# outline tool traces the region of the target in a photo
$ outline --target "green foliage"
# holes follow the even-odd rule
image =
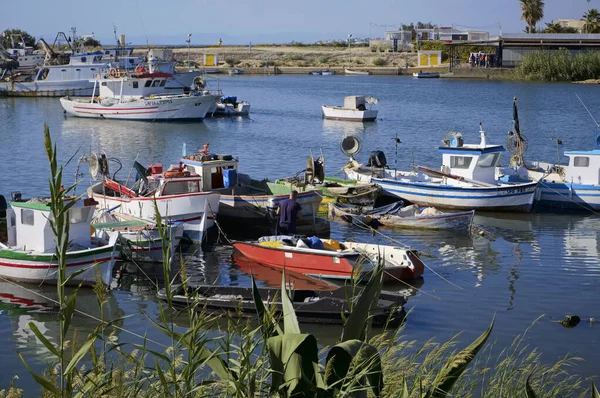
[[[383,66],[387,65],[388,61],[384,58],[379,57],[374,59],[373,60],[372,62],[374,66]]]
[[[330,62],[330,57],[324,56],[318,58],[318,62],[322,64],[326,64]]]
[[[302,55],[298,54],[292,54],[287,56],[282,60],[287,61],[299,61],[303,60],[303,59]]]
[[[101,47],[101,45],[100,41],[95,39],[91,37],[88,37],[83,43],[84,46],[93,48],[97,47]]]
[[[553,21],[549,23],[546,23],[546,28],[539,33],[543,33],[562,34],[567,33],[578,33],[578,30],[574,28],[570,27],[566,27],[559,23],[554,23],[554,21]]]
[[[19,46],[20,39],[17,35],[21,35],[26,46],[31,46],[31,47],[35,46],[36,42],[35,37],[31,35],[27,32],[22,30],[16,29],[5,29],[0,36],[0,43],[3,47],[8,48],[14,47],[10,37],[14,36],[14,46]]]
[[[531,33],[535,33],[537,23],[544,18],[544,7],[545,5],[544,0],[519,0],[521,8],[522,14],[522,20],[525,21],[527,25],[526,32]]]
[[[600,52],[584,52],[573,54],[567,50],[564,49],[556,51],[543,51],[531,53],[526,55],[521,63],[515,70],[515,76],[520,79],[526,80],[549,81],[580,81],[590,79],[595,79],[600,77]]]
[[[582,30],[585,33],[600,33],[600,12],[597,8],[593,8],[586,12],[583,16],[582,20],[585,22]]]
[[[223,61],[225,61],[225,63],[232,67],[237,65],[242,61],[232,58],[227,58]]]

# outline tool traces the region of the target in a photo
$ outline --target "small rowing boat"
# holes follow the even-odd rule
[[[359,71],[353,70],[346,68],[345,70],[345,74],[348,75],[371,75],[371,72],[367,71]]]
[[[350,242],[338,242],[334,240],[321,240],[315,237],[309,239],[292,236],[279,235],[262,237],[258,241],[234,242],[233,247],[250,260],[263,264],[325,279],[350,279],[354,277],[365,280],[376,267],[379,261],[384,261],[384,280],[410,280],[422,275],[424,270],[424,265],[418,256],[417,251],[391,246]]]
[[[186,296],[182,285],[175,285],[172,290],[173,294],[172,301],[174,305],[185,307],[194,304],[200,310],[215,313],[227,313],[235,315],[250,316],[256,313],[256,309],[252,287],[202,285],[189,288],[190,295]],[[298,320],[302,322],[324,324],[343,324],[345,317],[350,316],[346,288],[339,288],[335,290],[324,291],[316,290],[294,290],[290,298]],[[405,299],[403,295],[389,292],[382,292],[377,303],[373,307],[371,318],[373,326],[379,326],[398,324],[403,319]],[[282,313],[281,289],[275,288],[258,288],[258,293],[264,302],[274,306],[278,314]],[[158,293],[158,298],[166,301],[166,291],[163,287]]]
[[[404,202],[400,201],[389,205],[369,210],[364,207],[351,205],[340,203],[329,203],[329,213],[330,217],[339,217],[346,221],[362,226],[371,226],[375,227],[382,226],[412,229],[455,230],[469,230],[474,216],[474,210],[455,213],[444,213],[432,207],[422,208],[416,205],[402,207]]]
[[[438,72],[415,72],[417,73],[413,73],[413,77],[418,78],[438,78],[440,77],[440,73]]]

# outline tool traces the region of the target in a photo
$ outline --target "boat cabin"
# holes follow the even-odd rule
[[[25,201],[16,201],[10,202],[11,209],[7,209],[7,216],[8,246],[17,247],[25,251],[35,251],[47,253],[55,251],[56,247],[55,237],[50,223],[51,211],[49,199],[32,199]],[[92,199],[81,199],[69,210],[70,232],[71,243],[84,247],[91,247],[91,240],[90,225],[97,202]]]
[[[185,166],[186,170],[199,175],[202,181],[202,191],[221,191],[225,190],[230,191],[238,184],[238,175],[237,171],[238,165],[238,159],[230,155],[193,154],[182,157],[181,161]]]
[[[164,94],[167,81],[173,75],[162,72],[142,72],[130,74],[115,68],[111,68],[107,73],[103,73],[96,79],[90,80],[94,82],[94,89],[99,88],[99,98],[114,98],[123,100],[132,98],[136,99],[145,98],[155,95]]]
[[[493,184],[497,184],[496,168],[499,164],[501,155],[505,150],[502,145],[487,145],[485,132],[480,129],[481,139],[480,144],[463,144],[462,137],[459,133],[451,133],[452,139],[445,141],[446,145],[439,148],[440,153],[442,153],[442,164],[441,171],[450,174],[486,183]],[[458,180],[448,179],[447,184],[460,184]]]
[[[102,62],[102,52],[95,53],[83,53],[71,55],[70,60],[68,65],[56,65],[40,67],[35,77],[35,81],[60,81],[83,80],[89,80],[99,73],[107,68],[109,64]]]
[[[568,167],[565,168],[565,183],[581,184],[600,185],[600,150],[587,151],[577,151],[565,152],[564,154],[569,157],[569,162]]]
[[[347,109],[360,110],[366,110],[366,100],[364,96],[345,96],[344,99],[344,104],[343,108]]]

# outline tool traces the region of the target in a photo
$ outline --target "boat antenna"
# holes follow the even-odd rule
[[[592,119],[598,128],[600,128],[600,126],[594,117],[591,113],[588,108],[579,96],[578,94],[575,94],[578,99],[581,103],[584,108]]]
[[[396,180],[397,178],[397,168],[398,150],[398,144],[402,143],[398,137],[398,133],[396,133],[396,135],[394,139],[395,143],[395,158],[394,176]]]
[[[139,2],[140,1],[136,0],[136,4],[138,9],[138,13],[140,17],[140,19],[144,33],[144,34],[146,41],[146,46],[149,47],[149,43],[147,34],[142,16],[141,10],[140,9]]]
[[[120,43],[118,38],[117,35],[117,27],[113,22],[113,31],[115,39],[115,40],[117,47],[120,47]]]

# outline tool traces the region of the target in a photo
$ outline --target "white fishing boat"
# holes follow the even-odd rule
[[[464,144],[461,133],[449,132],[443,141],[444,145],[438,149],[442,155],[442,163],[441,170],[416,165],[415,171],[398,171],[386,168],[387,162],[383,153],[379,151],[372,153],[366,167],[353,160],[343,169],[348,178],[379,183],[387,195],[404,199],[418,205],[446,209],[496,211],[511,211],[526,212],[531,210],[537,186],[537,182],[502,182],[496,172],[500,159],[501,153],[505,151],[502,145],[487,145],[486,134],[480,125],[481,142],[477,144]]]
[[[335,74],[335,71],[333,70],[323,70],[322,72],[321,70],[321,75],[324,76],[330,76]]]
[[[152,221],[156,220],[155,205],[163,221],[183,223],[184,234],[194,243],[202,243],[207,230],[214,226],[214,221],[219,209],[220,193],[211,191],[203,191],[203,179],[199,175],[183,170],[183,166],[172,166],[164,172],[162,165],[158,164],[153,165],[146,169],[138,163],[134,163],[140,177],[131,188],[109,178],[107,162],[102,156],[99,162],[94,160],[98,157],[92,153],[90,157],[90,175],[101,181],[88,188],[88,194],[97,200],[101,209],[118,208],[121,213]]]
[[[216,117],[221,116],[247,116],[250,111],[250,103],[246,101],[239,101],[238,103],[237,97],[233,96],[223,97],[210,109],[208,113]]]
[[[355,96],[346,96],[344,99],[344,107],[324,105],[322,107],[322,113],[326,119],[334,120],[355,121],[372,121],[376,120],[378,112],[376,109],[371,109],[372,104],[377,104],[377,99],[373,97]],[[366,106],[367,102],[370,106],[368,110]]]
[[[371,75],[371,72],[369,71],[361,71],[353,70],[346,68],[345,69],[345,74],[348,75]]]
[[[94,92],[94,76],[107,68],[109,64],[104,61],[102,52],[72,54],[68,65],[56,65],[42,66],[33,74],[16,74],[14,70],[4,71],[0,76],[0,96],[25,96],[48,97],[61,97],[67,95],[74,95],[91,96]]]
[[[413,77],[422,79],[423,78],[438,78],[440,77],[440,73],[438,72],[424,72],[420,71],[420,72],[413,73]]]
[[[94,89],[99,88],[99,95],[86,97],[64,97],[60,99],[61,104],[67,114],[79,117],[107,119],[156,121],[163,120],[202,120],[210,109],[221,96],[207,91],[198,91],[186,94],[171,95],[166,94],[165,87],[167,81],[173,75],[162,72],[156,72],[150,63],[150,71],[140,70],[133,72],[112,68],[106,73],[97,75],[94,81]]]
[[[55,284],[57,282],[58,262],[56,255],[56,241],[50,224],[51,214],[49,199],[34,199],[23,201],[15,194],[7,212],[7,229],[8,241],[0,244],[0,276],[7,279],[23,282]],[[113,267],[118,256],[117,244],[118,234],[113,235],[106,243],[91,238],[90,225],[97,202],[92,199],[79,199],[69,211],[70,233],[70,245],[67,251],[66,262],[66,277],[77,274],[70,283],[75,284],[85,284],[90,285],[96,282],[98,271],[102,281],[107,285],[111,284]]]
[[[127,214],[119,212],[119,208],[108,211],[101,210],[99,215],[91,222],[96,232],[96,236],[109,240],[114,234],[120,234],[121,240],[120,249],[121,259],[132,260],[138,262],[147,262],[162,263],[163,259],[163,240],[157,227],[156,222],[146,220]],[[171,261],[174,255],[183,235],[184,231],[182,223],[167,223],[163,226],[168,240],[167,244],[171,249]]]
[[[21,34],[19,34],[10,36],[11,43],[11,47],[5,49],[6,53],[7,53],[18,62],[18,70],[31,69],[43,64],[46,58],[46,53],[43,51],[37,50],[33,47],[27,46],[23,37]]]
[[[245,71],[241,69],[235,68],[236,69],[232,69],[228,70],[228,74],[231,75],[244,75]]]

